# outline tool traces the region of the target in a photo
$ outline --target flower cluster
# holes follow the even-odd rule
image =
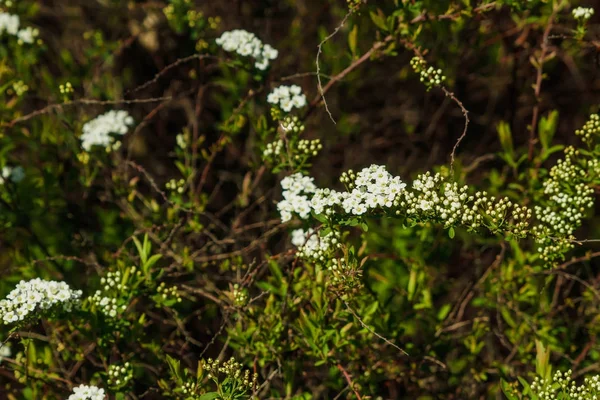
[[[177,179],[171,179],[166,183],[165,187],[170,190],[177,193],[181,194],[184,192],[185,188],[185,180],[183,179],[175,180]]]
[[[248,301],[248,295],[247,290],[244,289],[239,286],[239,284],[234,284],[233,287],[232,294],[233,300],[235,305],[241,307],[246,305]]]
[[[23,168],[19,166],[15,167],[6,166],[0,170],[0,185],[4,185],[8,179],[15,183],[19,183],[24,179],[25,175]]]
[[[286,132],[296,133],[300,133],[304,131],[305,127],[303,123],[299,120],[298,116],[291,116],[287,115],[281,122],[280,125],[282,129]],[[298,88],[298,86],[294,86],[292,87]],[[296,89],[293,90],[297,91]]]
[[[281,152],[283,149],[284,144],[283,140],[278,140],[267,144],[265,149],[263,152],[263,158],[268,158],[274,156],[278,156]]]
[[[586,377],[583,385],[578,385],[570,377],[573,371],[569,370],[564,374],[558,371],[548,380],[536,377],[531,385],[531,389],[534,395],[541,400],[552,400],[560,398],[579,400],[588,400],[597,399],[600,394],[600,376],[596,375],[590,378]]]
[[[127,286],[122,283],[122,275],[120,271],[116,271],[114,272],[107,272],[106,277],[101,278],[100,282],[103,286],[102,290],[97,290],[93,296],[89,298],[90,302],[100,309],[102,313],[111,318],[115,318],[120,310],[121,312],[127,308],[125,304],[118,306],[118,299],[114,297],[104,295],[103,292],[116,291],[122,291],[127,290]],[[132,273],[136,272],[134,267],[131,268]]]
[[[600,116],[597,114],[592,114],[589,119],[584,125],[581,129],[575,131],[575,134],[582,137],[582,141],[588,145],[590,145],[598,134],[600,133]]]
[[[283,85],[276,88],[268,95],[267,100],[270,104],[277,106],[285,112],[290,112],[294,108],[302,108],[307,104],[306,97],[302,92],[302,89],[296,85],[287,86]]]
[[[349,192],[339,192],[327,189],[317,191],[311,202],[311,205],[316,214],[330,214],[333,212],[332,208],[337,206],[341,207],[346,214],[355,215],[362,215],[369,211],[380,208],[388,208],[392,207],[406,186],[398,176],[393,176],[386,170],[385,166],[372,165],[362,170],[356,174],[351,170],[343,174],[339,181],[347,185]]]
[[[577,20],[586,21],[590,19],[594,13],[594,9],[592,8],[578,7],[574,9],[573,8],[572,13],[573,17]]]
[[[87,385],[81,385],[74,388],[73,393],[69,396],[67,400],[105,400],[105,393],[104,389],[99,388],[95,386]]]
[[[131,381],[133,377],[133,370],[129,362],[125,362],[122,366],[114,364],[109,366],[108,371],[108,379],[107,383],[114,388],[120,388],[127,385]]]
[[[174,300],[175,302],[179,303],[183,300],[179,294],[176,286],[167,287],[165,283],[166,282],[161,282],[157,289],[158,294],[159,294],[163,301],[170,299]]]
[[[311,156],[315,157],[318,153],[323,147],[321,143],[320,139],[310,140],[303,139],[298,142],[297,150],[301,153],[296,155],[296,158],[301,158],[303,154],[305,156]]]
[[[302,229],[297,229],[291,232],[292,237],[291,241],[293,245],[297,247],[299,256],[305,258],[322,261],[322,262],[326,260],[328,254],[339,247],[340,245],[338,232],[331,232],[323,236],[321,236],[311,228],[306,231]]]
[[[235,361],[233,357],[228,361],[222,363],[218,360],[208,359],[205,364],[205,368],[208,372],[208,379],[216,379],[219,374],[224,374],[226,379],[230,381],[236,381],[241,383],[241,391],[251,390],[257,387],[258,374],[255,373],[250,380],[250,371],[248,370],[243,371],[241,364]]]
[[[252,56],[255,60],[255,67],[261,70],[265,70],[269,65],[270,60],[275,60],[278,56],[278,51],[269,45],[268,44],[264,44],[252,33],[239,29],[225,32],[215,42],[226,51],[231,52],[235,52],[242,56]]]
[[[20,29],[20,19],[18,15],[14,15],[4,12],[0,12],[0,37],[5,33],[17,37],[19,44],[33,44],[39,33],[38,29],[28,27]]]
[[[98,145],[106,148],[107,151],[116,150],[120,145],[120,141],[115,141],[111,134],[116,134],[123,135],[128,132],[129,126],[133,125],[134,121],[127,111],[121,110],[112,110],[103,114],[88,122],[83,127],[83,133],[81,137],[83,149],[89,152],[93,146]]]
[[[305,219],[307,218],[311,211],[311,203],[309,200],[308,195],[315,193],[317,189],[313,182],[313,178],[304,176],[300,173],[297,173],[282,179],[281,184],[283,191],[283,200],[278,203],[277,207],[281,216],[282,222],[286,222],[292,219],[292,213],[298,214],[300,218]]]
[[[39,317],[50,316],[61,311],[70,312],[74,306],[78,305],[82,292],[78,290],[72,290],[65,282],[49,281],[37,278],[29,281],[22,281],[8,294],[6,299],[0,301],[0,318],[5,324],[28,321]]]
[[[436,69],[430,65],[428,68],[426,61],[419,57],[414,56],[410,63],[414,71],[420,75],[420,81],[424,83],[429,91],[433,86],[438,86],[447,79],[442,73],[441,69]]]

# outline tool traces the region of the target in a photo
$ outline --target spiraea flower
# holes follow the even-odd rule
[[[311,228],[306,231],[299,229],[292,231],[291,243],[298,248],[298,254],[300,257],[323,261],[325,260],[325,256],[331,251],[335,250],[339,245],[339,234],[336,232],[331,232],[323,236],[319,236],[317,232]]]
[[[226,51],[231,52],[235,52],[240,55],[246,57],[251,57],[255,59],[255,67],[261,70],[265,70],[269,65],[270,60],[275,60],[278,56],[278,51],[269,45],[265,44],[252,33],[239,29],[225,32],[215,42]]]
[[[74,306],[78,305],[82,292],[79,290],[72,290],[65,282],[49,281],[37,278],[29,281],[21,281],[8,295],[5,300],[0,300],[0,320],[5,324],[18,323],[48,316],[61,311],[68,312],[72,310]]]
[[[578,7],[574,9],[573,8],[572,13],[573,17],[577,20],[586,21],[590,19],[594,13],[594,9],[592,8]]]
[[[292,219],[292,213],[296,213],[301,219],[306,219],[312,210],[308,196],[315,192],[317,189],[313,182],[313,178],[305,176],[303,176],[300,172],[282,179],[281,183],[284,199],[278,203],[277,207],[281,216],[282,222],[286,222]]]
[[[133,118],[129,115],[127,111],[121,110],[112,110],[103,114],[88,122],[83,127],[83,133],[81,137],[83,149],[89,152],[93,146],[101,146],[110,149],[120,144],[111,134],[123,135],[128,132],[129,126],[134,124]]]
[[[34,43],[39,34],[39,30],[35,28],[27,27],[20,29],[20,19],[18,15],[14,15],[4,12],[0,12],[0,36],[5,33],[9,35],[17,37],[19,44],[24,44],[22,43],[30,44]]]
[[[306,97],[302,92],[302,89],[296,85],[287,86],[283,85],[276,88],[268,95],[267,100],[270,104],[277,106],[285,112],[290,112],[294,108],[302,108],[307,104]]]
[[[23,168],[19,166],[15,167],[5,166],[0,172],[0,185],[5,184],[7,180],[9,180],[15,183],[19,183],[24,179],[25,175]]]
[[[104,389],[89,385],[81,385],[74,388],[73,393],[69,396],[67,400],[104,400],[106,397]]]

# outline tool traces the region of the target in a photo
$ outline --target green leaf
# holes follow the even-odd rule
[[[370,16],[375,25],[384,31],[388,32],[388,28],[385,21],[383,14],[381,10],[378,10],[378,14],[372,11],[370,12]]]
[[[354,26],[350,32],[348,38],[348,42],[351,53],[353,57],[356,57],[357,47],[357,41],[358,27],[359,26],[355,25]]]
[[[538,135],[543,149],[545,150],[549,147],[557,128],[558,118],[559,115],[557,110],[553,110],[546,116],[541,118],[539,122],[538,129]]]
[[[217,398],[218,398],[219,394],[218,392],[209,392],[204,394],[199,397],[199,400],[213,400]]]
[[[450,227],[448,231],[448,235],[450,239],[453,239],[455,236],[455,231],[454,227]]]

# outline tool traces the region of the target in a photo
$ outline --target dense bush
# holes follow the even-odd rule
[[[600,390],[599,289],[596,245],[600,227],[594,216],[600,181],[599,59],[591,3],[562,0],[214,1],[170,0],[155,1],[79,0],[66,1],[0,0],[0,273],[0,397],[8,399],[319,399],[323,398],[422,399],[595,399]]]

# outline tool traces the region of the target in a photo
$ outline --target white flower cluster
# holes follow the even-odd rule
[[[121,142],[115,140],[110,134],[116,134],[123,135],[128,132],[129,126],[134,124],[133,118],[129,115],[127,111],[121,110],[112,110],[103,114],[88,122],[83,127],[83,133],[81,137],[83,149],[89,152],[94,145],[105,147],[108,151],[117,149]]]
[[[290,112],[294,108],[302,108],[307,104],[306,97],[302,92],[302,89],[296,85],[287,86],[283,85],[276,88],[268,95],[267,100],[270,104],[277,106],[286,112]]]
[[[586,21],[590,19],[594,13],[594,9],[592,8],[578,7],[574,9],[573,8],[572,13],[573,17],[577,20],[579,20]]]
[[[600,376],[596,375],[590,378],[586,377],[583,385],[578,385],[570,377],[573,371],[569,370],[566,373],[556,372],[553,377],[548,380],[536,377],[531,385],[531,389],[534,395],[541,400],[571,399],[574,400],[592,400],[597,399],[600,394]]]
[[[95,386],[87,385],[81,385],[74,388],[73,393],[69,396],[67,400],[103,400],[106,398],[104,389],[99,388]]]
[[[22,281],[8,294],[6,299],[0,300],[0,319],[6,324],[24,321],[36,317],[40,317],[54,312],[63,311],[70,312],[74,306],[78,304],[82,293],[80,290],[72,290],[65,282],[49,281],[37,278],[29,281]]]
[[[326,260],[326,253],[340,246],[338,233],[331,232],[323,236],[321,236],[310,227],[307,231],[300,229],[292,230],[292,236],[291,243],[299,249],[298,254],[301,257],[324,261]]]
[[[317,214],[330,214],[333,212],[332,208],[339,205],[347,214],[356,215],[362,215],[369,211],[379,208],[391,208],[404,190],[406,186],[398,176],[393,176],[386,170],[385,166],[376,165],[372,165],[362,170],[356,174],[351,170],[343,174],[340,180],[348,186],[351,192],[339,192],[327,189],[317,191],[310,204]]]
[[[255,60],[255,67],[261,70],[265,70],[269,65],[270,60],[275,60],[278,56],[278,51],[268,44],[263,44],[261,40],[257,38],[255,34],[240,29],[224,32],[215,42],[226,51],[231,52],[235,52],[242,56],[252,56]]]
[[[539,241],[538,250],[541,254],[542,259],[548,261],[562,258],[564,253],[573,247],[574,231],[580,227],[588,209],[592,208],[594,204],[594,190],[588,185],[588,181],[595,176],[600,176],[599,161],[594,159],[582,167],[575,162],[580,157],[580,152],[572,147],[566,147],[565,152],[565,158],[557,161],[556,165],[549,172],[550,178],[543,182],[544,194],[548,196],[545,206],[536,206],[535,211],[540,224],[535,226],[533,232]]]
[[[28,44],[33,44],[39,33],[38,29],[27,27],[20,30],[20,19],[18,15],[14,15],[4,12],[0,12],[0,37],[5,33],[17,37],[19,44],[27,43]]]
[[[397,215],[405,215],[416,220],[423,219],[432,219],[442,222],[447,228],[459,224],[470,229],[477,229],[485,224],[494,234],[501,231],[512,233],[518,236],[525,236],[528,225],[527,221],[533,213],[526,207],[515,204],[507,198],[501,198],[497,200],[495,196],[490,196],[484,191],[478,191],[473,195],[469,195],[469,187],[465,185],[459,187],[457,183],[445,182],[444,178],[439,174],[432,175],[428,172],[417,177],[413,184],[413,192],[407,191],[403,193],[403,198],[395,203],[400,207],[396,212]]]
[[[410,63],[414,71],[420,75],[420,81],[425,84],[428,90],[435,86],[438,86],[447,79],[442,73],[441,69],[436,69],[431,66],[427,67],[426,61],[419,57],[414,56]]]
[[[311,203],[307,195],[314,194],[317,189],[313,182],[313,178],[311,177],[304,176],[300,173],[297,173],[282,179],[281,184],[283,190],[282,194],[284,199],[278,203],[277,207],[281,216],[282,222],[286,222],[292,219],[292,213],[298,214],[300,218],[305,219],[308,217],[311,211]]]
[[[20,166],[15,167],[5,166],[0,172],[0,185],[6,184],[6,181],[10,179],[12,182],[17,183],[21,182],[24,179],[25,175],[23,168]]]

